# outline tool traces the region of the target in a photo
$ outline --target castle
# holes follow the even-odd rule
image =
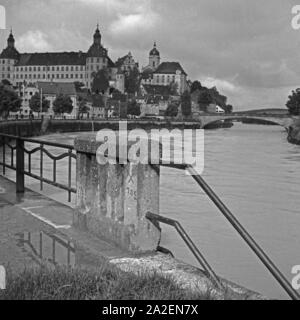
[[[104,48],[101,42],[101,35],[98,24],[93,39],[93,43],[86,53],[80,52],[70,52],[24,53],[19,53],[15,46],[15,40],[12,31],[11,31],[7,41],[7,46],[2,52],[0,56],[0,81],[6,79],[11,82],[14,86],[25,84],[35,83],[41,81],[65,82],[65,83],[78,81],[83,83],[90,90],[93,78],[93,73],[106,68],[109,74],[110,85],[124,93],[124,85],[125,79],[124,72],[113,63],[108,54],[108,50]]]
[[[2,52],[0,56],[0,81],[6,79],[15,86],[26,86],[30,84],[35,84],[39,82],[54,82],[65,83],[82,82],[86,88],[91,89],[94,73],[105,68],[108,70],[110,87],[116,88],[124,94],[125,88],[125,76],[128,71],[137,68],[139,71],[139,65],[134,60],[131,53],[130,53],[119,59],[114,63],[108,55],[108,50],[102,46],[102,38],[98,24],[92,42],[92,44],[86,53],[82,52],[57,52],[35,53],[19,53],[15,45],[15,40],[11,29],[7,42],[7,46]],[[161,87],[168,87],[174,84],[179,95],[188,89],[187,80],[187,75],[179,62],[161,62],[160,54],[154,42],[154,46],[149,55],[149,65],[142,69],[141,76],[141,84],[150,86]]]

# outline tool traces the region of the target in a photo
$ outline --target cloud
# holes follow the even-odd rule
[[[235,92],[239,90],[239,89],[236,85],[231,82],[226,80],[216,79],[212,77],[208,77],[204,78],[199,78],[201,79],[201,83],[202,85],[210,88],[212,87],[216,87],[221,91],[231,92]]]
[[[247,108],[261,106],[283,107],[291,88],[299,87],[300,77],[299,38],[300,31],[293,30],[291,26],[291,9],[296,0],[254,0],[250,1],[230,0],[162,0],[1,0],[7,11],[7,25],[13,27],[17,49],[21,51],[44,51],[87,50],[90,46],[97,21],[99,21],[104,46],[108,48],[110,57],[114,60],[130,51],[143,67],[148,63],[148,54],[155,39],[157,42],[162,61],[179,61],[191,80],[199,80],[208,86],[217,86],[220,92],[228,96],[229,102],[238,108]],[[1,48],[5,47],[9,31],[0,33]]]
[[[155,26],[159,19],[159,15],[153,11],[150,0],[141,0],[137,1],[135,0],[131,0],[123,1],[121,5],[117,5],[120,3],[116,0],[115,0],[116,4],[117,14],[117,19],[111,23],[109,30],[113,35],[130,34],[134,33],[135,34],[145,31],[148,31]],[[128,6],[123,6],[125,2]]]
[[[121,34],[126,34],[139,33],[142,31],[146,31],[151,29],[155,24],[158,18],[157,14],[151,13],[137,13],[135,14],[123,15],[119,15],[118,19],[111,24],[110,29],[111,33],[116,34],[114,35]]]
[[[48,51],[52,50],[52,47],[48,41],[48,36],[44,33],[42,31],[36,30],[30,30],[17,39],[18,49],[22,52],[32,52],[36,51],[37,52]]]

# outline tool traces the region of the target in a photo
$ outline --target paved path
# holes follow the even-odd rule
[[[21,196],[16,194],[15,189],[15,183],[1,176],[0,177],[0,265],[7,267],[16,272],[22,271],[25,267],[37,265],[37,259],[32,253],[25,249],[26,246],[20,244],[20,239],[27,238],[29,233],[33,235],[38,234],[41,232],[48,234],[57,236],[65,241],[65,243],[72,242],[76,252],[76,265],[91,267],[97,267],[100,258],[99,253],[106,257],[119,257],[130,256],[112,245],[100,239],[78,230],[72,228],[72,221],[73,209],[33,191],[26,190],[25,194]],[[45,244],[43,246],[51,246],[51,239]],[[59,254],[58,249],[56,254]]]
[[[36,193],[27,190],[23,197],[16,195],[15,190],[15,184],[7,179],[0,177],[0,265],[8,266],[14,271],[18,271],[29,265],[35,264],[33,259],[31,258],[20,244],[19,240],[25,232],[36,233],[42,231],[54,233],[56,229],[65,228],[70,228],[72,219],[72,209],[48,199]]]

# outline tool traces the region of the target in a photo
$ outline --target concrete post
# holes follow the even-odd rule
[[[145,218],[146,213],[149,211],[159,214],[159,167],[154,168],[150,165],[128,163],[126,164],[98,164],[96,154],[98,148],[103,142],[96,142],[96,134],[88,134],[80,137],[75,140],[75,148],[77,152],[77,199],[73,222],[76,227],[82,228],[126,250],[137,253],[140,252],[155,251],[160,241],[160,228]]]

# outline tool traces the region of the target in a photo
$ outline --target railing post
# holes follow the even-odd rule
[[[16,139],[16,192],[19,193],[24,193],[25,189],[25,185],[24,168],[24,141],[20,139]]]

